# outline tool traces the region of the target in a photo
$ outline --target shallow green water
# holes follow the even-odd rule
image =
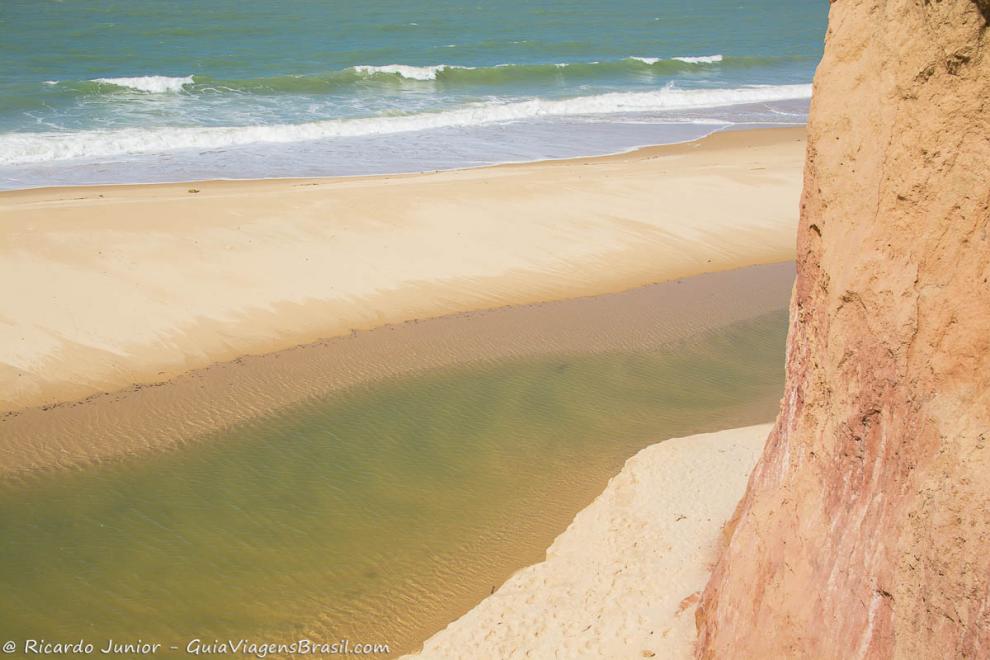
[[[630,455],[661,438],[770,420],[782,387],[786,312],[782,311],[699,337],[676,347],[645,352],[541,358],[437,371],[335,394],[274,416],[216,434],[215,438],[160,455],[0,484],[0,638],[97,639],[138,637],[183,645],[190,638],[267,637],[284,641],[298,635],[414,644],[425,627],[453,616],[513,570],[540,557],[545,546],[596,493]]]

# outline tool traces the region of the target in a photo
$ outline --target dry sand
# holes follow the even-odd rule
[[[723,133],[695,143],[647,149],[623,155],[400,176],[45,189],[0,193],[0,411],[70,400],[139,383],[157,382],[218,362],[402,321],[480,309],[612,292],[694,274],[792,259],[804,150],[804,128]]]
[[[547,551],[547,560],[519,571],[491,596],[427,641],[417,657],[433,659],[520,658],[630,658],[655,657],[670,660],[693,657],[695,604],[698,592],[706,585],[721,528],[738,503],[772,425],[767,424],[668,440],[646,448],[629,460],[600,496],[578,515]]]

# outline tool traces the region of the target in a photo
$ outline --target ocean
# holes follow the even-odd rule
[[[713,131],[757,126],[801,124],[805,121],[813,71],[821,55],[828,2],[801,0],[623,0],[619,2],[502,0],[492,2],[295,0],[283,3],[254,0],[58,0],[4,0],[0,10],[0,189],[51,185],[358,174],[416,171],[617,152],[638,146],[695,139]]]

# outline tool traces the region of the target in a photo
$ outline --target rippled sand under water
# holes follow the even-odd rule
[[[288,641],[298,636],[390,643],[394,652],[409,650],[474,604],[518,568],[541,559],[545,549],[633,453],[659,439],[767,421],[774,416],[782,387],[787,312],[783,308],[672,341],[636,341],[608,351],[517,355],[372,379],[294,402],[264,415],[225,425],[169,451],[133,453],[82,468],[22,471],[0,480],[0,637],[93,640],[139,638],[183,646],[190,638]]]

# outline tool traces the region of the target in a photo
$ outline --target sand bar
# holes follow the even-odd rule
[[[792,259],[804,150],[804,131],[800,128],[721,133],[695,143],[646,149],[622,155],[401,176],[40,189],[0,193],[0,410],[12,410],[80,398],[134,384],[158,382],[210,364],[403,321],[501,306],[605,293],[694,274]]]
[[[646,448],[631,458],[593,503],[581,511],[547,551],[546,560],[517,572],[496,591],[469,612],[426,641],[418,657],[440,660],[487,658],[630,658],[653,657],[672,660],[692,658],[695,635],[694,614],[697,596],[706,583],[720,530],[735,508],[772,425],[766,424],[667,440]]]
[[[0,474],[79,465],[138,452],[165,449],[206,436],[210,432],[337,390],[424,370],[489,361],[540,356],[654,350],[711,330],[771,313],[785,312],[794,276],[792,261],[702,275],[637,288],[619,293],[465,313],[380,327],[258,356],[249,356],[205,367],[153,385],[138,385],[72,402],[32,407],[0,415]]]

